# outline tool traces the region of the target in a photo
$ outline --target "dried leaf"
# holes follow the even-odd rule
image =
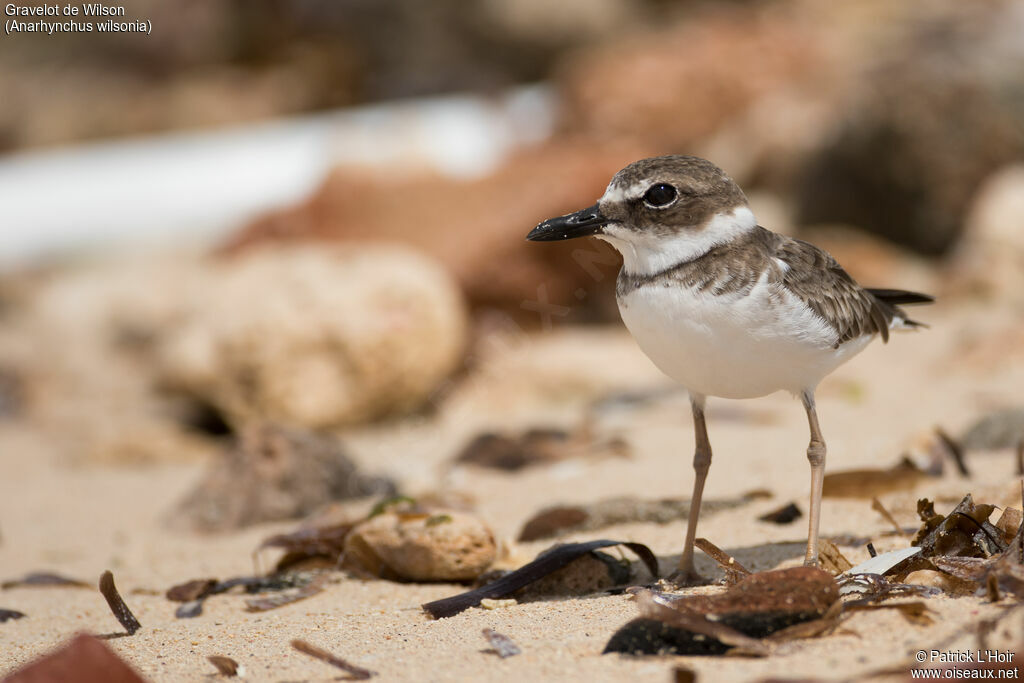
[[[726,572],[726,584],[735,584],[752,573],[743,566],[733,557],[729,555],[706,539],[704,538],[699,538],[695,540],[695,546],[701,550],[710,557]]]
[[[194,601],[209,595],[214,588],[218,585],[217,579],[196,579],[172,587],[168,589],[165,595],[168,600],[179,602],[189,602]]]
[[[350,532],[355,527],[355,522],[344,522],[323,527],[305,528],[291,533],[272,536],[264,540],[257,550],[268,548],[281,548],[286,552],[276,565],[276,572],[283,572],[299,563],[314,558],[326,558],[335,564],[343,553],[345,540]],[[380,508],[380,512],[371,512],[370,517],[375,516],[391,505],[412,500],[403,498],[399,501],[391,498],[377,504],[374,511]]]
[[[812,624],[779,637],[805,637],[825,631],[833,626],[841,610],[837,585],[827,572],[814,568],[800,567],[752,574],[724,593],[710,596],[671,596],[644,589],[634,591],[640,610],[640,618],[630,622],[612,636],[604,651],[687,654],[716,654],[729,653],[764,655],[770,651],[762,638],[797,625]]]
[[[427,603],[422,606],[433,618],[443,618],[452,616],[477,605],[485,598],[503,598],[563,567],[582,555],[591,551],[618,545],[623,545],[637,555],[644,563],[652,574],[656,576],[658,572],[657,559],[648,547],[642,544],[605,540],[598,540],[585,543],[576,543],[560,545],[542,554],[526,565],[482,587],[447,598]]]
[[[99,589],[119,623],[124,627],[129,636],[134,634],[141,626],[116,589],[112,573],[108,570],[101,575],[99,583]]]
[[[670,626],[712,638],[728,646],[739,647],[752,654],[763,656],[770,654],[768,648],[759,641],[744,634],[716,620],[711,620],[708,615],[681,610],[678,606],[681,601],[665,602],[651,591],[638,593],[636,597],[641,617],[653,619]]]
[[[995,525],[1003,534],[1005,539],[1009,544],[1016,535],[1021,527],[1022,519],[1022,511],[1012,507],[1006,507]]]
[[[481,631],[493,650],[501,659],[521,654],[521,649],[512,639],[507,636],[489,628],[485,628]]]
[[[84,634],[77,636],[69,643],[12,673],[3,679],[5,683],[37,683],[43,681],[64,681],[116,683],[145,683],[144,679],[97,638],[93,636]]]
[[[921,481],[931,476],[908,461],[902,461],[890,469],[864,469],[843,471],[825,474],[823,486],[823,496],[827,498],[869,498],[912,489]]]
[[[323,649],[309,643],[303,640],[296,639],[291,641],[292,647],[298,651],[338,668],[350,674],[352,680],[366,680],[376,675],[376,672],[366,669],[350,663],[345,660],[338,657]]]
[[[924,523],[911,543],[921,548],[923,557],[928,558],[938,556],[987,557],[999,554],[1006,549],[1001,532],[987,521],[996,506],[988,504],[976,504],[968,493],[950,514],[937,523],[930,501],[919,501],[918,507]]]
[[[819,559],[820,567],[834,576],[842,573],[851,569],[853,565],[842,553],[834,543],[826,539],[819,540]]]

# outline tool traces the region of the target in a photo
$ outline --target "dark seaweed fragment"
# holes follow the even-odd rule
[[[573,543],[556,546],[543,553],[530,563],[482,587],[447,598],[427,603],[421,606],[434,618],[443,618],[452,616],[472,607],[479,605],[482,600],[506,597],[517,590],[538,580],[567,565],[577,558],[594,550],[619,545],[626,547],[638,556],[653,575],[657,576],[658,572],[657,560],[652,551],[644,544],[605,540],[597,540],[584,543]]]

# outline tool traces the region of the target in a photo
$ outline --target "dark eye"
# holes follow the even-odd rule
[[[669,184],[664,183],[660,183],[650,187],[643,196],[644,202],[653,207],[662,207],[666,206],[674,201],[678,194],[676,188]]]

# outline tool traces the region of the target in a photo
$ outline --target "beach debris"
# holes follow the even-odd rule
[[[600,459],[607,457],[628,457],[630,453],[627,444],[620,438],[599,439],[585,426],[572,432],[556,428],[532,428],[513,435],[484,432],[471,439],[454,459],[455,464],[472,465],[512,472],[536,465],[548,464],[574,458]]]
[[[345,539],[354,526],[355,522],[345,522],[322,527],[313,527],[301,528],[294,532],[272,536],[264,540],[258,548],[257,552],[266,548],[282,548],[285,552],[276,565],[276,572],[283,572],[317,559],[327,560],[330,564],[336,564],[343,553]]]
[[[493,531],[478,517],[469,513],[453,510],[444,512],[398,512],[390,511],[375,515],[355,526],[344,538],[345,566],[355,566],[375,576],[396,580],[431,581],[465,581],[474,579],[484,573],[496,559],[498,550]]]
[[[348,457],[340,441],[332,435],[267,423],[245,426],[236,442],[212,461],[202,482],[179,504],[175,519],[201,531],[231,530],[262,522],[300,518],[333,501],[381,494],[390,495],[395,492],[395,484],[386,478],[364,475]]]
[[[168,600],[182,602],[175,612],[176,618],[194,618],[201,615],[205,600],[212,595],[225,593],[240,586],[249,594],[305,588],[319,576],[315,572],[287,571],[264,576],[249,576],[235,577],[221,581],[214,579],[197,579],[188,581],[168,589],[165,594]],[[279,604],[260,603],[265,610],[301,599],[290,596]]]
[[[846,575],[859,575],[863,574],[874,575],[885,575],[909,558],[916,556],[922,552],[921,548],[911,547],[878,554],[861,563],[846,570]]]
[[[795,626],[810,622],[823,622],[780,636],[786,638],[820,634],[834,626],[842,609],[837,584],[829,573],[816,568],[800,567],[752,574],[719,595],[681,597],[674,600],[654,591],[642,590],[635,593],[640,613],[640,617],[628,623],[612,636],[604,651],[640,654],[722,654],[726,652],[763,656],[769,653],[769,647],[763,639]]]
[[[306,583],[288,591],[279,594],[246,600],[246,610],[250,612],[259,612],[274,609],[305,599],[322,592],[329,578],[328,574],[320,574],[309,579]]]
[[[752,573],[742,565],[733,557],[713,544],[705,538],[696,538],[694,546],[701,550],[710,557],[725,571],[726,575],[725,581],[727,585],[735,584]]]
[[[992,450],[1014,448],[1024,440],[1024,408],[1009,408],[993,412],[981,418],[965,431],[959,441],[966,450]]]
[[[1018,531],[1024,518],[1020,509],[1010,507],[1005,507],[995,525],[1003,534],[1007,543],[1011,542]]]
[[[180,619],[193,618],[201,616],[205,601],[205,597],[182,603],[175,611],[175,617]]]
[[[941,475],[941,466],[924,470],[906,457],[894,466],[886,469],[875,468],[848,470],[825,474],[823,486],[823,496],[831,498],[873,498],[891,493],[911,490],[920,482],[932,477]]]
[[[848,570],[841,578],[841,591],[845,596],[855,592],[872,600],[880,597],[912,593],[927,597],[942,591],[953,594],[974,593],[998,602],[1004,594],[1024,595],[1024,529],[1021,512],[1014,508],[1006,508],[994,525],[988,520],[996,506],[985,503],[976,504],[968,493],[947,516],[936,513],[932,501],[923,498],[918,501],[917,510],[922,523],[909,548],[900,549],[878,555]],[[1024,483],[1022,483],[1022,504],[1024,504]]]
[[[112,572],[108,570],[101,575],[99,582],[99,589],[115,617],[124,628],[130,637],[142,627],[117,590]]]
[[[231,657],[220,655],[208,655],[207,659],[217,670],[220,675],[226,677],[235,677],[240,675],[243,671],[238,662]]]
[[[486,610],[495,610],[510,607],[514,607],[520,603],[515,598],[497,599],[484,598],[480,602],[479,607]]]
[[[935,513],[933,503],[927,499],[918,500],[918,512],[923,524],[911,543],[921,548],[923,557],[944,556],[973,557],[990,557],[1004,551],[1006,547],[1002,532],[987,520],[997,506],[989,504],[976,504],[968,493],[948,516],[944,517]]]
[[[213,578],[207,578],[205,579],[195,579],[172,587],[166,591],[165,596],[168,600],[179,602],[191,602],[207,596],[212,593],[219,583],[217,579]]]
[[[19,611],[2,608],[0,608],[0,624],[10,620],[14,620],[26,617],[27,615]]]
[[[891,582],[888,578],[879,574],[867,573],[850,573],[837,578],[839,593],[844,599],[848,597],[851,599],[845,601],[845,605],[866,605],[878,602],[888,598],[895,597],[915,596],[920,597],[932,597],[939,594],[941,590],[934,587],[895,582]]]
[[[789,524],[802,517],[802,512],[795,502],[790,503],[762,515],[757,518],[760,521],[782,525]]]
[[[95,636],[80,634],[67,643],[55,650],[11,673],[4,679],[4,683],[36,683],[42,681],[61,681],[71,683],[145,683],[144,679]]]
[[[291,645],[295,650],[331,665],[348,673],[351,680],[367,680],[378,674],[375,672],[353,664],[321,648],[301,639],[295,639],[291,641]]]
[[[853,565],[843,554],[839,549],[836,544],[827,539],[820,539],[819,544],[819,559],[820,567],[834,576],[841,574],[851,569]]]
[[[599,530],[613,525],[640,522],[652,522],[660,525],[688,519],[690,504],[689,498],[672,498],[647,500],[630,497],[618,497],[583,505],[556,505],[542,509],[525,523],[517,539],[522,542],[551,538],[577,532]],[[723,510],[736,508],[760,497],[760,492],[751,492],[735,498],[703,501],[701,514],[710,514]]]
[[[56,573],[44,572],[31,572],[20,578],[6,581],[0,583],[0,589],[7,589],[27,587],[63,587],[92,588],[91,584],[81,580],[65,577]]]
[[[970,472],[966,465],[964,449],[961,444],[947,433],[940,427],[936,427],[934,431],[935,436],[943,446],[943,450],[953,461],[959,473],[965,478],[971,478]]]
[[[520,589],[564,567],[582,555],[592,551],[619,545],[624,546],[638,556],[652,575],[657,576],[658,572],[657,560],[652,551],[644,544],[605,540],[596,540],[583,543],[573,543],[558,545],[543,552],[531,562],[511,572],[484,586],[447,598],[427,603],[421,606],[431,616],[436,619],[452,616],[472,607],[478,606],[483,599],[505,598]]]
[[[511,638],[490,628],[484,628],[482,631],[483,635],[491,647],[493,652],[503,659],[509,657],[521,654],[521,649]]]
[[[909,536],[910,534],[900,526],[896,520],[886,507],[881,502],[877,497],[873,497],[871,505],[872,509],[880,514],[888,523],[892,525],[897,534],[903,536]]]

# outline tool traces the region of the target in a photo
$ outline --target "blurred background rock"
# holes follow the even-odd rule
[[[331,429],[443,409],[445,397],[495,351],[486,341],[581,323],[618,323],[613,295],[618,256],[602,243],[527,245],[522,238],[537,221],[591,204],[617,169],[644,155],[678,153],[703,155],[725,168],[747,191],[764,226],[822,243],[864,283],[934,291],[945,301],[999,302],[998,354],[1014,356],[1024,309],[1024,2],[1009,0],[682,2],[659,0],[435,0],[225,0],[221,2],[137,0],[127,12],[153,22],[153,34],[17,35],[0,40],[0,161],[41,158],[53,151],[177,131],[230,131],[239,125],[344,109],[380,115],[364,105],[402,101],[416,110],[421,97],[468,93],[488,104],[516,87],[539,84],[552,104],[553,127],[526,117],[537,129],[497,155],[460,173],[392,153],[395,139],[366,137],[361,150],[389,149],[377,163],[344,163],[322,175],[309,195],[237,221],[195,250],[168,249],[141,257],[104,244],[101,263],[84,263],[78,253],[17,263],[0,276],[0,419],[30,419],[66,437],[66,449],[102,459],[143,460],[209,450],[211,436],[265,419],[316,429]],[[0,227],[0,251],[6,238],[32,233],[30,218]],[[154,216],[131,216],[141,234]],[[991,342],[965,341],[977,356]],[[131,173],[146,178],[145,159]],[[155,188],[173,197],[178,187]]]

